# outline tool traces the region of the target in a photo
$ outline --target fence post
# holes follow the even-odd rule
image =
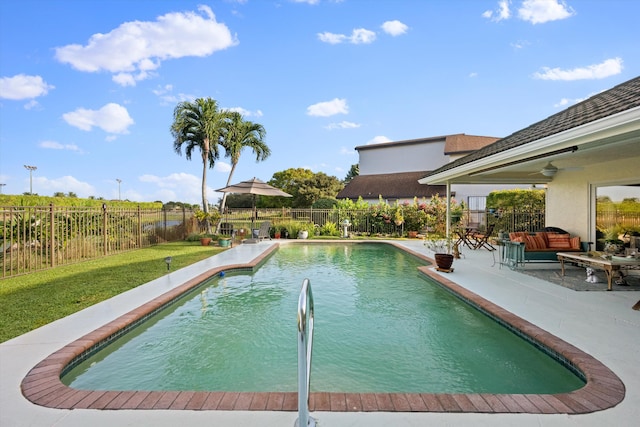
[[[142,218],[140,206],[139,204],[137,208],[138,224],[138,248],[142,248]]]
[[[55,267],[55,230],[56,228],[54,223],[55,219],[54,210],[54,204],[50,202],[50,239],[49,243],[50,251],[50,263],[51,267]]]
[[[103,255],[107,255],[108,254],[107,247],[108,242],[107,233],[107,207],[106,203],[103,203],[102,207],[103,211]]]

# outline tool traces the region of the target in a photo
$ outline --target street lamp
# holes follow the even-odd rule
[[[2,194],[2,190],[3,188],[6,184],[4,183],[0,183],[0,194]]]
[[[121,200],[120,186],[122,181],[121,179],[116,179],[116,180],[118,183],[118,200]]]
[[[35,170],[37,170],[37,167],[35,166],[24,165],[24,166],[28,171],[29,169],[30,181],[30,194],[33,195],[32,186],[32,172]]]

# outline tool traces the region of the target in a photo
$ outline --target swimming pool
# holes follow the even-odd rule
[[[208,278],[221,272],[236,269],[254,269],[280,245],[304,243],[299,241],[264,242],[259,245],[242,245],[213,258],[222,261],[200,262],[184,274],[180,273],[181,281],[176,282],[173,273],[158,282],[146,284],[155,288],[154,296],[145,303],[113,318],[106,323],[66,344],[32,367],[22,380],[20,388],[23,396],[32,403],[49,408],[65,409],[122,410],[154,410],[297,411],[297,392],[238,392],[154,391],[80,390],[63,385],[59,378],[69,365],[124,333],[136,323],[147,318]],[[309,401],[311,411],[459,412],[480,413],[579,414],[583,414],[611,408],[619,404],[625,398],[625,386],[617,375],[591,355],[459,285],[455,282],[457,275],[440,274],[427,265],[433,261],[420,250],[412,249],[410,245],[395,241],[375,242],[397,246],[422,259],[427,266],[418,268],[421,273],[432,278],[458,296],[539,345],[548,349],[583,373],[587,381],[584,387],[568,393],[550,394],[429,393],[358,393],[312,392]],[[334,243],[340,245],[359,241],[343,241]]]
[[[564,393],[583,387],[584,381],[554,359],[419,273],[418,269],[424,262],[392,246],[379,244],[337,245],[308,244],[283,246],[256,271],[217,276],[99,352],[78,364],[63,377],[63,382],[73,388],[101,390],[192,390],[253,392],[295,391],[297,382],[295,311],[300,284],[305,277],[311,278],[315,297],[316,329],[311,380],[311,391],[351,392],[476,393]]]

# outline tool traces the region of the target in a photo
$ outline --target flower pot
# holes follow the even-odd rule
[[[220,247],[226,247],[230,246],[231,240],[230,238],[222,238],[218,240],[218,243]]]
[[[281,232],[275,232],[274,234],[274,238],[276,239],[280,239],[281,237]]]
[[[212,239],[207,237],[208,238],[201,238],[200,241],[202,246],[208,246],[210,243]]]
[[[298,233],[298,238],[301,239],[307,239],[308,237],[308,231],[304,230],[303,230]]]
[[[436,265],[441,269],[444,270],[450,270],[454,260],[454,256],[452,254],[442,253],[436,253],[435,256]]]
[[[411,238],[417,238],[417,233],[418,235],[417,231],[408,231],[408,237]]]

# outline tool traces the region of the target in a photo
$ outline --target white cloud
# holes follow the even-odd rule
[[[324,102],[317,103],[307,107],[307,115],[312,116],[327,117],[332,116],[338,114],[348,114],[348,108],[346,99],[342,99],[334,98],[333,100]]]
[[[214,167],[214,171],[228,174],[231,170],[231,166],[229,163],[219,160],[215,163]]]
[[[554,104],[554,107],[558,108],[579,103],[597,94],[598,93],[592,93],[582,98],[570,99],[566,98],[562,98],[558,103]]]
[[[39,146],[43,148],[50,149],[59,150],[80,151],[80,149],[77,145],[73,144],[62,144],[58,142],[54,141],[47,140],[39,143]]]
[[[169,104],[174,105],[180,102],[188,101],[192,101],[196,99],[196,96],[188,94],[180,93],[176,94],[172,94],[173,86],[169,84],[163,86],[158,86],[158,88],[151,91],[161,99],[161,105],[165,105]]]
[[[376,33],[372,31],[362,28],[359,29],[354,29],[351,35],[349,36],[341,34],[329,33],[331,32],[318,33],[318,37],[320,41],[325,42],[331,44],[339,44],[345,42],[356,44],[369,44],[376,40]]]
[[[14,100],[30,99],[46,95],[48,91],[54,89],[55,87],[46,83],[41,76],[31,76],[23,74],[19,74],[12,77],[4,77],[0,78],[0,98]]]
[[[511,14],[509,6],[510,6],[510,0],[500,0],[498,3],[498,7],[496,11],[488,10],[483,13],[482,16],[495,22],[497,22],[508,19],[510,18]]]
[[[90,72],[106,71],[114,74],[113,80],[123,86],[135,85],[137,81],[143,80],[149,77],[153,71],[160,67],[161,61],[189,56],[202,57],[211,55],[216,51],[225,49],[238,43],[225,25],[217,22],[210,6],[198,6],[198,12],[173,12],[158,17],[156,21],[138,21],[126,22],[110,32],[105,34],[98,33],[91,36],[86,45],[72,44],[56,48],[55,58],[63,63],[67,63],[79,71]]]
[[[558,68],[553,68],[543,67],[543,71],[534,73],[533,77],[537,79],[546,80],[555,80],[568,81],[590,79],[600,79],[621,73],[623,67],[621,58],[615,58],[606,60],[600,64],[596,64],[580,68],[565,70]]]
[[[339,44],[343,42],[347,39],[347,36],[346,36],[342,34],[338,34],[327,32],[323,32],[325,33],[319,33],[317,34],[320,41],[331,44]]]
[[[335,123],[331,123],[325,127],[330,130],[337,129],[345,129],[358,128],[362,125],[356,123],[345,121],[341,121],[343,122]]]
[[[85,198],[96,195],[95,187],[90,184],[78,180],[72,176],[65,176],[53,179],[49,179],[41,176],[33,176],[33,182],[34,192],[43,195],[51,195],[57,192],[67,193],[71,192],[75,193],[78,197]],[[27,181],[27,185],[29,185],[28,180]]]
[[[133,120],[129,115],[127,109],[119,104],[110,103],[97,110],[92,110],[81,108],[75,110],[75,111],[63,114],[63,119],[69,124],[82,130],[89,131],[94,127],[98,127],[108,133],[123,134],[128,133],[128,127],[134,124]]]
[[[562,0],[524,0],[518,12],[518,17],[523,20],[531,22],[533,24],[543,23],[556,20],[566,19],[574,15],[575,11]]]
[[[381,27],[384,32],[392,36],[398,36],[406,33],[408,29],[408,26],[401,22],[397,20],[393,20],[391,21],[387,21],[383,23]]]
[[[357,151],[353,149],[350,149],[346,147],[341,147],[340,150],[340,154],[343,155],[353,155],[357,154]]]
[[[319,0],[291,0],[295,3],[304,3],[312,5],[318,4],[319,2]]]
[[[468,77],[470,78],[474,78],[478,76],[478,73],[476,72],[471,72]]]
[[[520,40],[516,42],[513,42],[509,45],[515,49],[522,49],[530,44],[528,41],[524,40]]]
[[[237,112],[243,116],[244,117],[262,117],[263,115],[262,111],[260,110],[253,111],[247,110],[241,107],[234,107],[230,108],[225,108],[225,110],[233,112]]]
[[[139,177],[138,180],[144,183],[151,184],[157,187],[157,190],[152,192],[152,197],[148,197],[129,198],[132,200],[149,200],[176,201],[181,201],[194,204],[201,204],[202,200],[201,185],[201,177],[186,173],[173,173],[166,176],[159,176],[146,174]],[[212,188],[207,188],[207,197],[210,203],[215,203],[215,200],[218,195]]]
[[[382,143],[390,142],[393,141],[385,136],[375,136],[374,138],[366,142],[366,145]]]

